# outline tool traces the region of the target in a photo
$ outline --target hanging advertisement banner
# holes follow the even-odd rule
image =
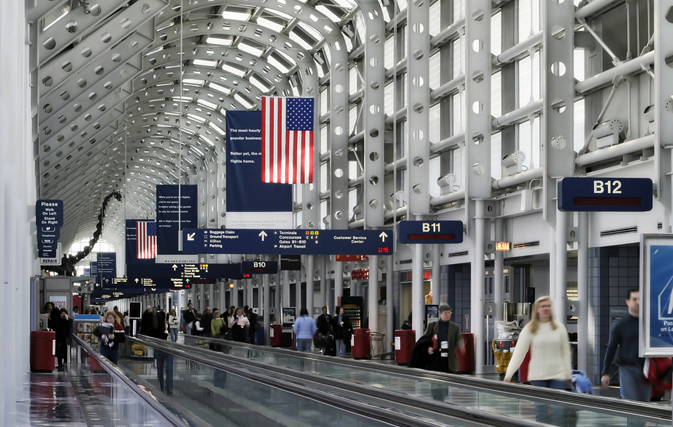
[[[261,178],[262,170],[261,147],[261,111],[227,111],[226,122],[227,171],[226,202],[226,215],[227,228],[268,229],[292,229],[292,184],[281,184],[263,183]]]
[[[186,255],[182,254],[180,242],[181,236],[180,230],[187,228],[196,228],[198,224],[198,185],[156,185],[157,233],[156,239],[157,243],[156,263],[196,263],[198,259],[197,255]]]
[[[641,239],[641,257],[640,310],[640,341],[639,352],[641,357],[673,357],[673,265],[670,261],[673,256],[673,234],[642,234]]]

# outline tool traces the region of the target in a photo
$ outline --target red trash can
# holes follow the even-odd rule
[[[281,347],[282,345],[283,337],[282,324],[272,324],[270,328],[270,342],[272,347]]]
[[[474,334],[470,333],[463,333],[461,334],[465,347],[465,355],[457,348],[456,349],[457,357],[458,355],[459,367],[457,373],[467,373],[471,374],[475,372],[475,339]]]
[[[395,360],[398,365],[405,365],[409,362],[415,341],[415,330],[397,330],[394,332],[395,350]]]
[[[32,372],[43,371],[52,372],[55,368],[55,332],[51,331],[31,331],[30,340],[30,367]]]
[[[370,329],[364,328],[359,328],[353,330],[351,345],[351,354],[354,359],[361,359],[366,358],[370,355],[371,349],[370,333]]]

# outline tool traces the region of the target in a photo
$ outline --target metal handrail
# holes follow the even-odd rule
[[[185,410],[173,402],[168,402],[156,388],[140,378],[127,369],[120,367],[114,364],[95,350],[88,344],[76,335],[72,334],[72,340],[89,354],[89,356],[95,359],[106,372],[122,382],[126,385],[138,395],[166,420],[167,424],[161,425],[169,425],[177,427],[206,427],[210,425],[204,422],[191,415],[187,415]],[[169,409],[174,407],[173,412]]]
[[[284,388],[290,386],[299,390],[286,390],[314,399],[319,395],[326,397],[325,403],[332,406],[338,406],[347,411],[370,416],[374,414],[387,416],[392,424],[402,426],[409,425],[428,426],[428,419],[417,420],[408,416],[412,412],[429,417],[435,417],[440,414],[464,425],[508,427],[543,426],[544,424],[532,421],[506,417],[488,412],[441,403],[414,396],[403,395],[398,393],[335,379],[306,372],[300,372],[287,368],[262,363],[239,357],[208,350],[207,357],[195,352],[192,346],[160,340],[146,336],[129,339],[137,342],[186,359],[200,363],[244,377],[259,377],[258,382],[267,383],[277,382],[274,387]],[[365,403],[361,400],[356,399],[344,406],[344,398],[335,399],[333,392],[328,394],[329,389],[344,391],[346,395],[379,400],[385,408],[394,407],[400,409],[400,414]],[[242,364],[255,372],[240,370],[231,366],[231,362]],[[274,373],[276,377],[258,374],[264,371]],[[299,380],[303,384],[300,388],[290,382]],[[315,388],[307,390],[306,383],[315,384]],[[400,406],[407,406],[409,410],[401,410]],[[249,349],[258,352],[259,347]],[[284,378],[280,381],[277,377]]]
[[[507,396],[515,395],[539,402],[559,404],[576,409],[593,411],[615,416],[645,418],[654,422],[662,422],[671,423],[672,415],[670,408],[643,402],[635,402],[627,400],[610,398],[601,396],[577,393],[569,393],[564,391],[519,384],[513,384],[456,374],[436,372],[384,364],[376,364],[375,368],[368,362],[304,353],[282,348],[256,345],[200,336],[186,336],[185,339],[191,339],[279,354],[316,361],[356,367],[361,369],[374,370],[398,375],[453,383],[460,386]]]

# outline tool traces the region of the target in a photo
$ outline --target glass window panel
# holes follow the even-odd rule
[[[323,115],[328,113],[329,109],[329,97],[327,89],[325,89],[320,92],[320,115]]]
[[[463,147],[459,145],[459,147],[451,151],[451,171],[455,176],[456,181],[454,187],[454,188],[463,189],[462,181],[463,169],[462,159],[463,151]]]
[[[451,96],[452,108],[452,118],[451,135],[455,135],[459,134],[463,132],[463,120],[462,113],[463,115],[462,100],[462,91],[456,94]]]
[[[533,58],[527,57],[520,60],[518,65],[519,107],[522,107],[535,100],[540,99],[540,64],[541,52],[535,52]]]
[[[524,170],[534,168],[540,166],[540,150],[539,146],[540,132],[540,120],[537,116],[532,123],[529,120],[518,125],[519,134],[519,138],[518,142],[519,150],[525,153],[526,158]]]
[[[302,211],[298,211],[294,216],[294,222],[293,226],[296,228],[297,228],[301,227],[303,219]]]
[[[314,227],[322,229],[324,229],[326,225],[325,224],[323,220],[324,219],[328,216],[327,201],[322,201],[320,204],[320,224],[314,224]],[[331,218],[327,218],[328,222]]]
[[[441,127],[441,111],[440,102],[429,109],[429,137],[430,143],[434,144],[440,142],[441,138],[441,133],[440,135]]]
[[[500,179],[502,176],[501,157],[502,159],[501,144],[501,133],[499,132],[491,135],[491,174],[494,179]]]
[[[395,61],[394,48],[395,44],[394,43],[394,36],[389,36],[386,40],[384,48],[384,53],[385,57],[384,64],[386,69],[391,69],[394,65]]]
[[[322,163],[320,167],[320,191],[322,192],[326,192],[328,187],[328,178],[329,180],[328,173],[328,164],[326,163]]]
[[[349,110],[349,123],[350,135],[351,135],[357,132],[358,116],[358,110],[357,105],[352,107]]]
[[[585,51],[581,49],[574,49],[574,76],[576,80],[581,81],[585,80]]]
[[[356,66],[354,66],[349,69],[349,94],[351,95],[355,93],[358,89],[359,83],[358,70],[357,72]]]
[[[321,126],[320,133],[321,142],[320,140],[321,151],[319,152],[324,153],[328,151],[329,151],[328,136],[328,129],[327,125]]]
[[[491,19],[491,50],[494,55],[499,55],[502,51],[502,47],[501,43],[502,39],[501,28],[501,12],[498,12],[493,15]]]
[[[390,83],[385,86],[384,93],[384,109],[386,115],[392,115],[394,106],[394,83]]]
[[[429,163],[429,173],[430,177],[429,188],[429,193],[431,197],[438,197],[441,193],[441,187],[437,184],[437,180],[441,177],[441,160],[440,155],[431,159]]]
[[[428,83],[431,90],[438,88],[441,84],[441,57],[439,51],[430,57],[429,62],[429,81]]]
[[[430,36],[434,36],[438,34],[441,30],[441,0],[439,0],[430,6],[430,19],[429,26],[430,26],[429,30]]]
[[[540,4],[539,0],[519,0],[519,8],[518,12],[519,24],[519,30],[518,34],[520,42],[530,37],[535,33],[540,31]]]
[[[348,193],[349,201],[349,212],[353,213],[353,208],[356,206],[357,202],[357,189],[354,188],[349,190],[349,195]]]
[[[585,103],[584,98],[574,103],[574,120],[573,118],[574,126],[574,151],[579,152],[583,148],[585,140]]]
[[[491,115],[495,117],[500,117],[502,114],[502,99],[501,76],[501,72],[499,71],[492,75],[491,80]]]
[[[463,17],[464,12],[465,8],[464,0],[454,0],[453,5],[453,10],[454,22]]]
[[[358,177],[360,168],[357,161],[349,161],[349,179],[354,179]],[[359,160],[362,161],[362,159]]]

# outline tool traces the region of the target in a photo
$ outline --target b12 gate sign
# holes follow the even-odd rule
[[[444,221],[401,221],[399,224],[399,242],[407,244],[442,244],[463,243],[463,225],[462,221]]]
[[[650,178],[602,178],[568,177],[558,181],[558,210],[563,211],[614,212],[636,212],[651,211],[653,204],[653,184]]]

